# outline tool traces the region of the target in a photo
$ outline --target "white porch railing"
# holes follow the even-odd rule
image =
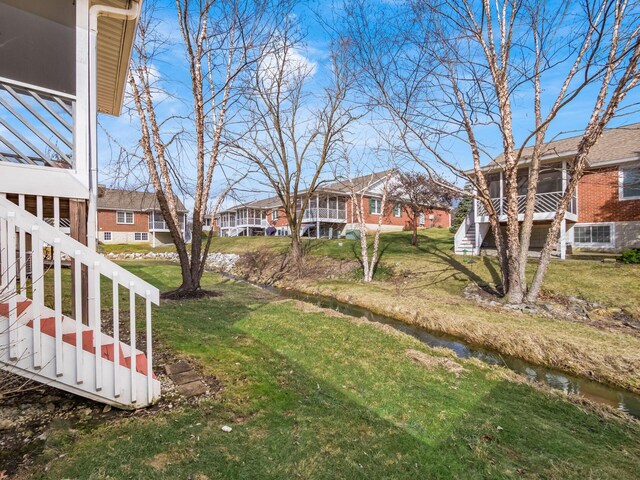
[[[559,203],[562,197],[562,192],[552,192],[550,193],[542,193],[536,194],[536,198],[534,208],[534,213],[554,213],[557,209]],[[506,215],[507,207],[507,202],[505,198],[492,198],[491,202],[500,216]],[[526,195],[518,195],[518,214],[524,214],[526,206]],[[478,216],[488,216],[487,208],[478,200]],[[575,215],[577,202],[575,195],[566,211]]]
[[[160,387],[152,372],[151,304],[159,304],[159,291],[154,287],[6,199],[0,195],[0,306],[5,305],[7,319],[6,336],[0,336],[0,367],[14,372],[90,398],[128,408],[149,405],[159,397]],[[63,311],[62,259],[72,259],[73,276],[79,281],[71,282],[70,291],[75,307],[72,314]],[[109,334],[102,330],[102,304],[106,302],[100,289],[104,278],[111,282],[112,330]],[[128,292],[129,308],[129,334],[128,343],[120,341],[119,297],[122,289]],[[53,303],[47,306],[45,298],[45,269],[43,251],[47,245],[53,251]],[[145,333],[146,349],[144,353],[136,348],[137,325],[136,298],[143,298],[145,309]],[[84,270],[88,275],[88,289],[84,292],[81,280]],[[26,279],[30,259],[31,289]],[[83,312],[83,298],[88,298],[88,311]],[[31,248],[27,250],[25,236],[29,237]],[[26,305],[27,314],[20,311]]]
[[[315,207],[308,207],[304,212],[303,216],[303,220],[313,221],[320,220],[327,220],[346,221],[347,216],[346,213],[346,209],[342,209],[322,207],[317,208]]]
[[[73,144],[75,97],[59,92],[55,92],[0,77],[0,127],[0,161],[63,168],[74,168]]]

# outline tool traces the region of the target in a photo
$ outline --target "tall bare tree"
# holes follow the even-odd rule
[[[338,147],[351,123],[357,118],[352,107],[348,102],[348,95],[353,79],[352,74],[343,60],[344,46],[339,44],[334,45],[330,58],[331,67],[327,84],[318,95],[309,92],[316,68],[301,55],[303,45],[297,32],[295,18],[291,17],[274,39],[272,53],[261,60],[259,67],[255,70],[252,84],[246,91],[245,118],[244,123],[247,127],[243,134],[232,142],[235,153],[257,168],[263,180],[275,193],[281,203],[291,231],[290,262],[300,271],[302,267],[301,231],[305,212],[313,195],[321,184],[327,180],[328,167],[338,158]]]
[[[639,1],[635,0],[572,0],[560,3],[541,2],[534,0],[504,0],[496,1],[446,0],[436,3],[419,0],[377,8],[365,0],[353,0],[347,8],[349,22],[344,22],[352,40],[354,62],[361,74],[363,90],[374,105],[385,110],[398,132],[401,146],[414,161],[430,171],[443,168],[473,184],[479,201],[488,213],[499,257],[506,300],[515,303],[536,300],[565,214],[587,165],[589,152],[630,91],[637,87],[639,79],[640,35]],[[529,249],[541,160],[550,127],[560,131],[558,114],[578,100],[591,105],[577,150],[570,160],[566,187],[557,205],[532,284],[527,286],[525,270]],[[492,201],[487,172],[483,167],[490,159],[486,131],[494,132],[501,141],[500,163],[491,166],[501,169],[504,180],[504,210],[507,220],[505,234],[500,227],[499,210]],[[456,141],[464,141],[468,146],[473,162],[473,172],[467,172],[450,156],[450,145]],[[519,169],[528,167],[524,213],[519,208]],[[516,117],[522,120],[525,111],[533,120],[527,124],[521,120],[515,128]],[[531,105],[528,113],[522,105],[514,114],[515,102]],[[524,146],[532,146],[532,153],[525,158]]]
[[[164,74],[155,62],[167,62],[160,57],[167,33],[159,30],[159,20],[153,16],[156,5],[148,2],[140,25],[128,79],[135,112],[140,122],[139,156],[144,164],[180,259],[182,283],[172,295],[181,297],[196,296],[201,292],[200,283],[211,240],[211,235],[204,244],[202,227],[210,210],[210,194],[216,168],[224,154],[223,139],[229,135],[229,126],[238,113],[238,98],[252,72],[267,54],[272,34],[288,11],[286,2],[262,2],[250,0],[234,0],[223,2],[208,0],[175,0],[176,23],[172,27],[180,33],[176,47],[184,54],[188,76],[187,92],[181,99],[189,112],[180,116],[162,107],[158,92],[171,81],[175,72]],[[177,194],[188,190],[193,199],[193,233],[190,247],[186,242],[181,231],[176,201]],[[186,90],[177,78],[170,96]]]

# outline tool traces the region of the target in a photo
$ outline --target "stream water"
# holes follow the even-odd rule
[[[427,330],[419,327],[410,325],[389,317],[375,313],[367,309],[342,302],[330,297],[315,295],[263,285],[252,284],[281,296],[306,302],[324,308],[328,308],[353,317],[364,317],[373,322],[384,324],[418,339],[429,347],[442,347],[452,350],[459,358],[475,358],[488,364],[503,366],[533,381],[545,384],[552,388],[568,393],[573,393],[595,402],[612,406],[640,420],[640,396],[624,390],[581,377],[573,376],[557,370],[533,364],[519,358],[503,355],[495,351],[471,344],[457,337]],[[246,281],[235,276],[225,275],[236,280]]]

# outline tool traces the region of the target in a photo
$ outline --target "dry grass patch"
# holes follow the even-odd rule
[[[456,362],[449,358],[441,357],[437,357],[426,353],[411,349],[408,349],[405,354],[411,359],[420,364],[427,369],[442,368],[458,377],[467,371],[466,369]]]

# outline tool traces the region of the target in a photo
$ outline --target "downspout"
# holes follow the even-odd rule
[[[125,9],[102,5],[93,5],[89,10],[89,116],[88,120],[89,152],[89,200],[87,224],[87,243],[89,248],[96,249],[97,220],[97,198],[98,176],[97,141],[97,41],[98,17],[102,16],[124,20],[136,20],[140,13],[140,2],[132,2],[130,8]]]

